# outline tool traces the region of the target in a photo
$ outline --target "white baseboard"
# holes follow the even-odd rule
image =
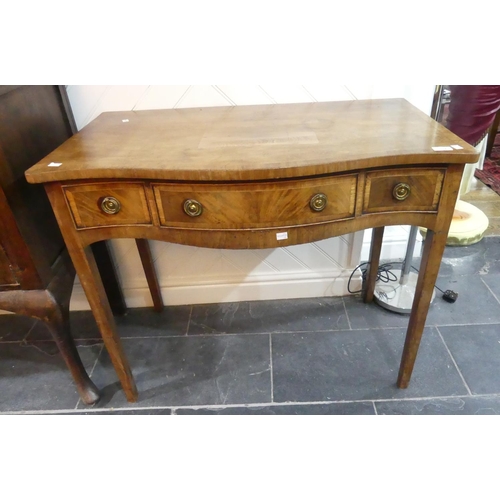
[[[162,286],[161,291],[163,300],[165,305],[177,305],[230,302],[317,297],[342,296],[348,294],[347,286],[352,270],[346,269],[335,272],[322,274],[318,273],[295,273],[275,278],[257,277],[252,280],[234,283],[224,282],[193,284],[186,286]],[[130,287],[123,290],[124,295],[127,306],[131,308],[148,307],[152,306],[151,297],[145,281],[139,280]],[[89,305],[80,283],[75,283],[70,305],[70,310],[90,310]],[[357,272],[351,282],[350,288],[354,291],[361,289],[361,275]]]

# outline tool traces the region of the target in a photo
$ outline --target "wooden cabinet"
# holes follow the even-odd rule
[[[10,284],[9,289],[34,289],[47,286],[52,278],[51,267],[65,246],[47,198],[43,190],[35,189],[24,180],[24,172],[33,162],[41,158],[67,139],[72,134],[68,119],[64,117],[64,109],[58,86],[13,86],[0,89],[0,185],[3,195],[0,201],[2,208],[2,223],[1,244],[9,259],[11,272],[15,277],[15,285]]]
[[[58,226],[43,186],[31,185],[26,181],[24,174],[28,168],[67,140],[73,133],[72,117],[68,110],[64,88],[57,86],[0,86],[0,309],[34,317],[44,322],[51,332],[73,376],[83,401],[88,404],[97,401],[99,393],[85,371],[69,331],[69,305],[75,273]],[[124,312],[125,306],[109,254],[103,243],[93,247],[114,313]]]

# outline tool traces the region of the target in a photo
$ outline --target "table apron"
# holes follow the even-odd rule
[[[323,223],[295,226],[276,227],[264,229],[246,229],[228,230],[206,229],[188,229],[161,227],[150,225],[113,226],[75,230],[83,246],[87,246],[97,241],[119,238],[147,239],[207,248],[234,249],[254,249],[275,248],[308,243],[376,227],[395,225],[407,225],[418,226],[437,231],[436,221],[438,216],[434,213],[418,213],[392,212],[384,214],[366,214],[346,220],[339,220]]]

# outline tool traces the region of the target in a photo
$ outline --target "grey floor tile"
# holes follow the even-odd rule
[[[141,308],[129,309],[125,315],[116,316],[115,319],[118,332],[121,338],[134,337],[186,335],[191,306],[173,306],[164,308],[161,313],[156,312],[151,308]],[[70,313],[71,333],[74,339],[102,339],[91,311],[75,311]],[[51,336],[44,324],[38,322],[27,337],[27,341],[38,340],[50,340]]]
[[[367,403],[362,402],[358,403],[338,403],[299,405],[279,405],[251,407],[210,408],[196,409],[179,409],[175,412],[179,415],[374,415],[375,413],[372,403]]]
[[[25,345],[18,343],[6,343],[0,344],[0,411],[48,410],[53,409],[73,409],[78,401],[79,397],[72,378],[62,358],[53,342],[41,342],[31,345]],[[91,371],[102,345],[92,345],[85,347],[81,346],[78,349],[86,370]]]
[[[94,318],[90,311],[75,311],[70,313],[70,327],[72,336],[76,340],[83,339],[88,340],[92,339],[101,340],[101,336]],[[36,324],[30,332],[26,339],[29,342],[52,340],[52,336],[44,323],[38,320]]]
[[[56,414],[57,415],[121,415],[172,415],[172,409],[159,408],[157,409],[140,409],[136,410],[130,409],[116,409],[88,411],[61,412]],[[51,415],[54,415],[52,412]]]
[[[404,340],[404,330],[369,330],[313,333],[272,334],[272,343],[274,402],[348,401],[435,396],[463,395],[468,393],[445,347],[435,329],[426,327],[422,340],[410,385],[406,390],[397,388],[396,383]]]
[[[500,324],[492,325],[476,325],[445,327],[438,327],[464,378],[473,394],[485,394],[500,393]]]
[[[477,275],[447,278],[438,277],[436,285],[444,291],[450,289],[458,293],[458,300],[454,303],[446,302],[442,297],[442,293],[436,289],[436,295],[430,306],[426,322],[426,326],[478,323],[493,323],[500,322],[500,304],[482,280],[486,278]],[[410,315],[391,312],[374,303],[364,304],[360,296],[344,297],[346,309],[352,329],[407,327]]]
[[[450,289],[459,293],[456,303],[449,303],[443,300],[439,291],[436,291],[436,297],[430,307],[426,323],[428,326],[433,325],[451,325],[489,323],[500,323],[500,304],[482,281],[481,276],[476,275],[459,278],[438,278],[436,285],[444,291]]]
[[[389,312],[374,304],[366,305],[357,297],[344,297],[347,318],[341,298],[281,300],[194,306],[189,333],[186,337],[191,306],[167,307],[161,315],[149,309],[132,309],[127,316],[117,318],[118,330],[124,341],[139,386],[141,406],[194,406],[259,404],[258,407],[205,408],[199,410],[177,409],[178,414],[278,414],[283,411],[295,414],[323,411],[327,414],[372,412],[372,403],[337,403],[344,400],[404,398],[404,401],[377,402],[380,413],[494,413],[499,411],[497,397],[469,396],[435,329],[427,328],[409,389],[399,390],[395,385],[408,316]],[[500,305],[493,294],[500,298],[500,237],[493,237],[467,247],[446,247],[437,285],[460,292],[456,304],[445,303],[438,291],[429,313],[427,325],[477,325],[438,327],[473,394],[500,394],[498,362],[500,349]],[[51,338],[44,325],[26,317],[14,315],[0,315],[0,411],[33,411],[49,409],[72,409],[78,398],[73,382],[54,344],[46,341]],[[103,408],[114,408],[111,414],[143,414],[169,414],[170,409],[136,410],[126,402],[105,352],[93,378],[104,389]],[[100,336],[91,312],[72,312],[72,329],[86,366],[91,369],[101,345],[89,346],[89,339],[98,344]],[[264,332],[312,332],[328,329],[335,332],[273,334],[275,401],[338,401],[334,404],[267,405],[271,400],[268,337]],[[255,333],[260,335],[223,336],[197,335],[211,333]],[[430,400],[407,400],[429,396],[438,398]],[[349,321],[358,332],[349,331]],[[413,259],[417,268],[420,259]]]
[[[396,313],[387,310],[378,305],[374,302],[367,304],[364,303],[360,295],[352,295],[344,298],[347,313],[351,326],[353,330],[362,329],[377,329],[384,328],[407,327],[409,319],[409,315]]]
[[[490,290],[499,301],[500,299],[500,274],[487,274],[489,275],[485,275],[481,276],[481,280],[488,286]]]
[[[119,333],[122,338],[133,337],[148,337],[175,336],[186,335],[191,311],[191,306],[171,306],[164,308],[162,312],[156,312],[151,308],[142,308],[130,309],[126,315],[116,317],[117,326]]]
[[[26,337],[36,321],[32,318],[25,316],[14,314],[2,314],[0,317],[0,342],[13,341],[21,341]]]
[[[439,272],[439,277],[457,278],[461,276],[482,275],[486,275],[489,273],[500,273],[500,237],[485,238],[476,244],[465,246],[447,246],[444,252]],[[421,258],[414,258],[412,264],[418,269],[420,265]]]
[[[188,334],[217,333],[246,333],[327,330],[339,330],[349,328],[343,304],[342,298],[308,298],[304,299],[279,300],[199,305],[193,307]]]
[[[462,398],[456,398],[400,401],[376,402],[377,413],[381,415],[500,415],[500,397],[464,397]]]
[[[461,247],[446,247],[441,264],[439,275],[443,277],[452,276],[465,276],[474,274],[483,275],[490,273],[500,273],[500,238],[496,237],[486,238],[473,245]]]
[[[271,401],[271,386],[269,340],[269,335],[245,335],[239,336],[229,335],[227,336],[212,336],[124,339],[123,343],[139,390],[138,406],[194,406],[255,403],[266,403]],[[104,350],[94,370],[93,380],[105,392],[97,407],[133,407],[134,404],[127,403],[106,352]]]

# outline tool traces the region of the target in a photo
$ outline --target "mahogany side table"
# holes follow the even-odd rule
[[[25,173],[29,183],[43,183],[68,249],[120,381],[129,401],[137,400],[137,391],[90,248],[92,243],[113,238],[145,238],[204,247],[237,249],[268,248],[306,243],[374,227],[369,270],[363,300],[372,301],[385,225],[407,225],[428,227],[417,286],[399,369],[398,387],[407,388],[414,365],[457,196],[464,165],[478,159],[475,149],[403,99],[380,100],[104,113]]]

